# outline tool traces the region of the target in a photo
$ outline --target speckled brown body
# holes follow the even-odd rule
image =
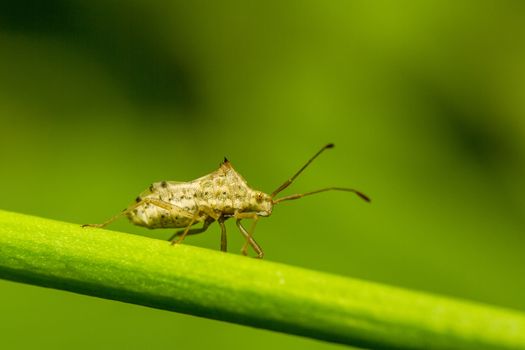
[[[189,182],[180,182],[164,181],[154,183],[146,190],[137,197],[137,203],[144,202],[126,214],[134,224],[150,228],[184,228],[193,223],[202,222],[209,218],[216,220],[231,217],[238,213],[253,212],[260,216],[270,216],[273,205],[271,198],[265,193],[251,189],[243,177],[234,170],[230,162],[226,161],[215,172]],[[147,199],[158,200],[173,205],[169,210],[147,202]]]

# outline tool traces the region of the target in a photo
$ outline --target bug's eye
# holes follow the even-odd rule
[[[257,202],[261,202],[263,198],[262,194],[260,193],[259,192],[256,196],[256,200]]]

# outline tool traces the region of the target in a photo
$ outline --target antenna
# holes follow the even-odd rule
[[[326,149],[333,148],[335,144],[331,143],[326,145],[317,152],[298,172],[280,186],[274,191],[272,193],[269,197],[273,198],[280,192],[287,188],[303,171],[306,167]]]
[[[275,204],[279,203],[283,201],[292,200],[298,199],[303,197],[306,196],[322,192],[334,190],[339,191],[353,192],[366,202],[371,202],[370,198],[361,192],[354,189],[347,188],[333,187],[329,187],[301,194],[295,194],[283,197],[278,199],[272,202]]]

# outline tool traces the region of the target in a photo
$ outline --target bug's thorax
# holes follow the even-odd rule
[[[267,194],[250,188],[245,179],[234,169],[229,161],[225,160],[221,165],[219,169],[212,173],[196,180],[192,181],[197,187],[202,189],[201,194],[200,204],[215,210],[226,216],[242,212],[254,212],[261,216],[268,216],[271,214],[273,205],[272,199]]]

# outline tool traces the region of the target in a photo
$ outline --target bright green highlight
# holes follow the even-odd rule
[[[100,229],[82,228],[78,225],[8,212],[0,210],[0,277],[7,279],[142,305],[196,315],[344,344],[381,348],[437,349],[453,348],[462,349],[525,349],[525,315],[513,311],[435,296],[244,257],[185,245],[170,246],[168,242]]]

